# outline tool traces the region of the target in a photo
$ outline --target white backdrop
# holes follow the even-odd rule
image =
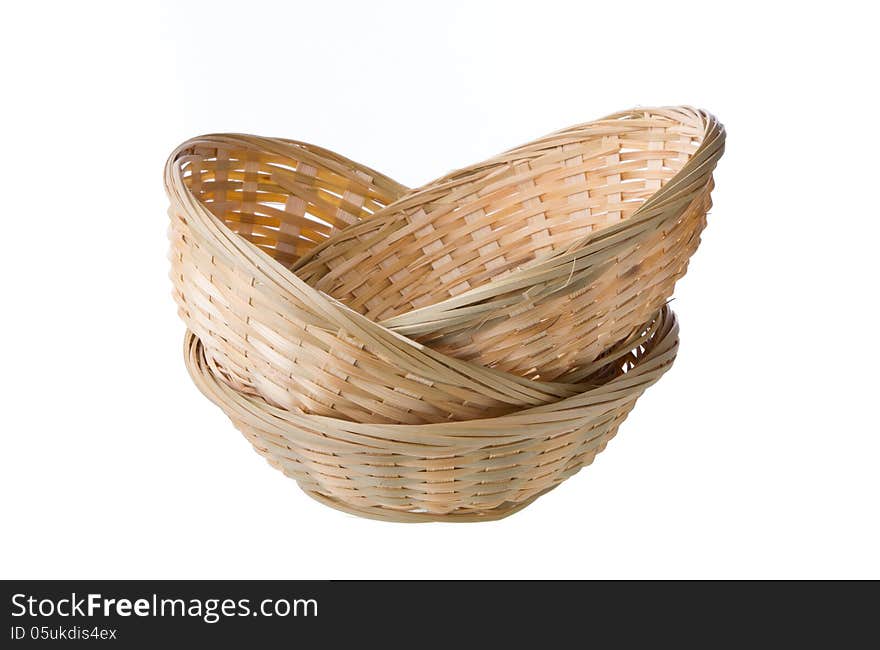
[[[880,577],[880,439],[877,420],[877,345],[878,163],[876,22],[859,3],[749,3],[563,2],[172,2],[160,3],[16,3],[6,7],[2,30],[3,213],[2,410],[0,578],[327,578]],[[182,327],[170,296],[162,165],[175,144],[200,132],[239,131],[313,141],[414,185],[551,131],[633,106],[679,103],[706,107],[725,123],[729,136],[702,245],[674,296],[683,334],[678,363],[641,400],[607,451],[591,466],[525,510],[497,523],[404,525],[358,519],[318,505],[262,460],[221,413],[191,385],[181,358]]]

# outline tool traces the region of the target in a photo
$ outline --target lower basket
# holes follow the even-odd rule
[[[658,380],[674,361],[678,345],[678,326],[673,312],[665,306],[646,327],[651,336],[614,365],[613,373],[603,372],[593,387],[573,397],[500,417],[419,425],[365,424],[276,408],[256,396],[239,393],[223,380],[223,370],[205,357],[199,338],[188,331],[185,341],[185,357],[190,374],[201,391],[225,412],[270,464],[296,480],[305,493],[327,505],[359,516],[397,522],[452,521],[487,521],[503,518],[521,509],[587,465],[604,449],[645,389]]]

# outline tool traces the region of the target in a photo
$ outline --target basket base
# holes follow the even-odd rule
[[[357,516],[386,522],[405,523],[426,523],[433,522],[466,523],[496,521],[507,517],[518,512],[559,485],[555,484],[521,502],[506,502],[500,506],[486,510],[464,510],[444,514],[438,513],[405,511],[375,506],[359,507],[335,498],[301,487],[305,493],[322,504],[343,512]]]

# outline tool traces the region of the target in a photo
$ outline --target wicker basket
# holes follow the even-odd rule
[[[718,121],[705,112],[684,108],[630,111],[555,133],[440,179],[405,197],[361,224],[332,237],[292,267],[299,277],[373,320],[449,355],[520,375],[554,379],[598,357],[606,348],[630,335],[667,301],[698,245],[710,201],[713,169],[723,150],[724,132]]]
[[[573,397],[613,350],[632,337],[667,298],[697,243],[709,202],[711,172],[722,150],[723,130],[709,114],[684,108],[634,111],[558,133],[412,192],[377,172],[322,149],[294,141],[230,135],[200,137],[177,148],[166,166],[166,185],[171,201],[172,276],[181,315],[203,346],[203,354],[230,388],[292,411],[368,424],[422,424],[497,417]],[[446,256],[453,253],[470,288],[449,284],[452,271]],[[366,278],[369,284],[352,286],[356,278]],[[394,259],[398,246],[406,258]]]
[[[230,387],[226,371],[208,357],[199,338],[189,332],[185,342],[185,355],[190,373],[203,394],[220,406],[269,463],[297,481],[303,490],[325,504],[360,516],[393,521],[482,521],[498,519],[514,513],[592,462],[596,454],[603,450],[644,390],[659,379],[674,359],[678,344],[676,319],[667,307],[639,335],[632,351],[616,356],[593,375],[594,385],[573,396],[539,407],[521,410],[503,417],[420,425],[380,425],[359,423],[276,408],[259,397],[246,395]]]

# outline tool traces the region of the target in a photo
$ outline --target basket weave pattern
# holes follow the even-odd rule
[[[371,518],[396,521],[474,521],[498,519],[516,512],[590,463],[604,449],[645,389],[658,380],[673,362],[678,345],[677,324],[671,311],[665,307],[641,338],[641,343],[632,351],[607,366],[605,382],[569,398],[502,417],[423,425],[374,425],[310,415],[269,406],[264,400],[237,392],[223,381],[224,372],[205,357],[199,338],[189,332],[185,344],[185,356],[190,373],[200,390],[223,410],[270,464],[294,479],[311,496],[335,508]]]
[[[634,110],[553,134],[412,191],[378,172],[324,149],[296,141],[241,135],[207,135],[180,145],[166,164],[174,295],[189,331],[185,356],[193,379],[268,459],[317,499],[358,514],[393,520],[481,520],[509,515],[589,463],[611,438],[641,392],[670,366],[677,346],[677,325],[665,304],[699,242],[709,204],[713,169],[723,149],[724,129],[707,113],[688,108]]]
[[[637,114],[629,112],[561,131],[440,179],[365,222],[328,241],[293,266],[298,276],[370,318],[447,354],[522,375],[553,379],[582,364],[593,360],[609,346],[630,335],[666,302],[697,246],[711,202],[712,172],[723,141],[718,123],[705,113],[686,109],[654,109]]]

